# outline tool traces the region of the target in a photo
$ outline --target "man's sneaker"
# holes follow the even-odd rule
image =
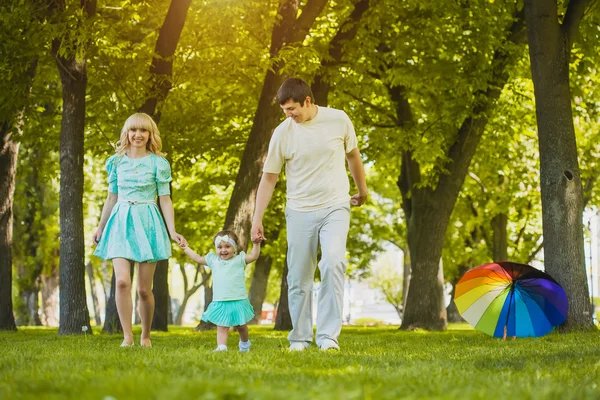
[[[227,351],[228,349],[226,345],[218,345],[216,349],[212,351],[214,352]]]
[[[239,341],[239,351],[242,352],[249,352],[251,344],[251,343],[249,340],[245,342],[241,341]]]
[[[335,341],[331,340],[327,339],[329,340],[324,340],[322,344],[319,346],[320,350],[340,350],[340,348],[338,344]]]
[[[308,346],[309,345],[305,342],[291,342],[289,349],[291,351],[301,351],[305,350]]]

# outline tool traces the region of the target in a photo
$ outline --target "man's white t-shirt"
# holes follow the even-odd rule
[[[276,128],[271,139],[266,160],[262,172],[280,174],[284,163],[287,181],[287,206],[291,209],[302,211],[311,211],[350,201],[349,191],[350,187],[346,169],[345,155],[357,147],[357,140],[353,125],[344,111],[325,107],[318,107],[316,116],[312,120],[297,124],[292,118],[288,118]]]

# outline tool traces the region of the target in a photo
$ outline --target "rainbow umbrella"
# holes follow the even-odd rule
[[[509,262],[496,262],[482,265],[466,272],[457,284],[455,289],[454,300],[458,310],[464,319],[477,329],[494,337],[504,337],[504,327],[507,336],[526,337],[538,337],[546,334],[565,321],[568,308],[568,301],[563,288],[549,275],[528,265]]]

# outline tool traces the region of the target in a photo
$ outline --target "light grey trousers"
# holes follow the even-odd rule
[[[321,280],[317,306],[317,327],[316,342],[319,347],[327,340],[334,341],[337,345],[342,326],[343,310],[344,278],[347,264],[345,256],[350,217],[350,204],[345,203],[326,208],[312,211],[297,211],[286,208],[287,237],[288,245],[288,301],[293,328],[288,337],[289,342],[303,342],[309,345],[313,340],[312,313],[312,293],[315,270],[317,265],[317,251],[320,243],[322,256],[319,265]]]

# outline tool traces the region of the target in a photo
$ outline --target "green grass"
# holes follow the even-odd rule
[[[59,337],[52,328],[24,328],[15,333],[0,333],[0,399],[178,399],[365,399],[430,398],[585,399],[600,398],[600,335],[596,332],[551,335],[541,338],[502,342],[460,325],[453,325],[445,332],[402,332],[393,327],[344,327],[341,338],[342,351],[338,352],[321,352],[314,346],[307,351],[292,353],[287,351],[286,333],[273,331],[271,327],[251,327],[252,352],[247,353],[236,352],[237,336],[230,336],[230,352],[213,354],[216,332],[194,332],[188,328],[171,327],[170,333],[154,333],[153,348],[120,348],[121,337],[106,335]]]

